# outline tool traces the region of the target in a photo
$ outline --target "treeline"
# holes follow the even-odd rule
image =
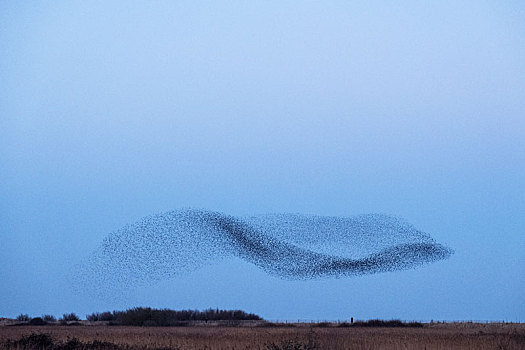
[[[72,322],[76,322],[81,320],[75,313],[65,313],[62,317],[58,319],[52,315],[46,314],[41,317],[31,317],[27,314],[20,314],[15,319],[23,324],[34,325],[43,325],[56,323],[57,321],[61,324],[69,324]]]
[[[151,308],[137,307],[125,311],[97,312],[86,316],[87,320],[92,322],[101,321],[105,321],[116,325],[139,326],[173,326],[184,325],[183,323],[189,321],[235,321],[258,320],[263,320],[259,316],[251,313],[247,313],[241,310],[231,310],[209,309],[203,311],[195,310],[187,310],[155,309]]]

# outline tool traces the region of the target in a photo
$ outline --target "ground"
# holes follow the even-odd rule
[[[49,325],[45,326],[18,326],[8,325],[0,326],[0,342],[2,348],[21,349],[38,348],[16,341],[33,334],[42,334],[49,335],[53,342],[49,349],[205,349],[259,349],[263,350],[350,349],[502,349],[525,349],[525,324],[507,323],[441,323],[425,324],[420,328],[389,328],[343,327],[339,324],[266,324],[252,323],[232,325],[202,324],[183,327],[139,327],[96,325],[83,323],[75,326]],[[68,341],[72,344],[79,347],[65,347]],[[70,342],[75,337],[78,341]]]

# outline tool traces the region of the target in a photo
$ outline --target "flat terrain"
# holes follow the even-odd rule
[[[497,323],[484,324],[468,323],[426,324],[421,328],[386,328],[340,327],[336,324],[323,325],[307,324],[263,326],[253,323],[245,326],[229,327],[213,325],[182,327],[139,327],[92,325],[62,326],[57,325],[37,326],[0,326],[0,341],[2,349],[22,349],[35,348],[46,349],[45,346],[37,346],[22,342],[12,343],[32,334],[48,334],[53,340],[53,345],[48,345],[47,349],[207,349],[263,349],[267,350],[292,349],[426,349],[525,349],[525,324]],[[72,338],[78,339],[71,342]]]

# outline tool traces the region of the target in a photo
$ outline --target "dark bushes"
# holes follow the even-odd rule
[[[410,322],[406,323],[399,320],[390,320],[384,321],[386,320],[372,319],[374,320],[362,321],[357,321],[353,323],[341,323],[338,327],[419,327],[423,327],[423,324],[418,322]]]
[[[33,333],[27,336],[24,336],[18,340],[12,341],[8,341],[4,344],[6,348],[37,349],[48,349],[53,346],[53,340],[50,335],[46,334],[35,334]]]
[[[99,313],[97,312],[90,315],[87,315],[86,318],[87,320],[92,322],[97,321],[114,321],[115,319],[113,313],[109,312],[105,312]]]
[[[48,324],[43,319],[39,317],[35,317],[30,320],[28,324],[31,325],[37,325],[35,326],[44,325]]]
[[[0,344],[1,349],[31,350],[37,349],[42,350],[120,350],[124,350],[124,348],[112,343],[98,341],[96,340],[92,342],[84,343],[75,338],[70,339],[66,342],[57,342],[48,334],[34,334],[24,336],[17,340],[9,340]]]
[[[210,309],[202,311],[194,310],[184,310],[178,311],[167,309],[156,309],[139,307],[122,311],[95,313],[86,316],[88,321],[106,321],[112,324],[135,326],[184,326],[188,325],[188,321],[232,321],[255,320],[262,320],[259,316],[239,310],[228,310]]]
[[[398,320],[388,320],[388,321],[376,319],[371,319],[373,320],[369,320],[366,322],[362,322],[358,321],[354,323],[355,326],[368,327],[403,327],[404,325],[402,321]]]
[[[23,322],[27,322],[31,319],[30,318],[28,314],[21,314],[16,317],[17,322],[18,321]]]
[[[332,325],[332,323],[328,322],[319,322],[312,325],[315,327],[324,328],[331,327]]]
[[[42,318],[45,322],[55,322],[57,321],[56,317],[52,315],[46,314],[47,315],[43,315]]]
[[[257,324],[257,327],[265,328],[269,328],[284,327],[291,328],[296,327],[296,324],[292,323],[283,323],[267,322],[263,322],[259,324]]]
[[[66,322],[80,321],[80,318],[74,313],[65,313],[61,319],[59,320],[63,323]]]

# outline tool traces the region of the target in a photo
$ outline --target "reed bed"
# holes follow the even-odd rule
[[[77,349],[124,349],[128,350],[143,349],[166,349],[192,350],[196,349],[219,350],[251,349],[270,350],[359,349],[404,349],[479,349],[504,350],[525,349],[525,324],[470,324],[459,323],[455,324],[428,324],[420,328],[385,328],[339,327],[335,324],[321,327],[306,324],[296,325],[265,327],[258,326],[248,327],[197,326],[193,327],[144,327],[87,325],[75,326],[0,326],[0,348],[22,350],[31,348],[76,350]],[[33,335],[49,335],[55,347],[48,347],[16,342]]]

